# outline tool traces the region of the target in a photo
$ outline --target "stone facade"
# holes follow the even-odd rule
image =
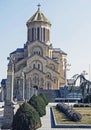
[[[17,48],[14,52],[10,53],[8,68],[7,77],[7,92],[9,89],[9,93],[7,95],[7,99],[11,97],[12,99],[17,98],[17,100],[21,100],[28,99],[31,97],[32,93],[34,93],[36,89],[51,89],[53,90],[58,89],[65,84],[66,80],[66,58],[67,54],[63,52],[60,48],[53,48],[53,47],[50,41],[50,32],[51,24],[50,22],[40,10],[39,7],[38,9],[34,15],[28,20],[26,24],[27,26],[27,42],[25,43],[23,48]]]

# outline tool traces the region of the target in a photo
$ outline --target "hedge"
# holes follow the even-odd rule
[[[77,112],[68,106],[68,105],[61,103],[62,104],[57,104],[56,107],[59,111],[63,112],[67,117],[69,119],[72,121],[75,121],[76,122],[81,120],[82,118],[81,114]]]

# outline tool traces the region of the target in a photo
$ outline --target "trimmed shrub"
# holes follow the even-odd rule
[[[80,103],[79,106],[80,107],[84,107],[84,103]]]
[[[27,103],[23,103],[17,111],[15,115],[14,116],[12,126],[13,130],[35,130],[40,127],[41,127],[41,123],[40,118],[38,114],[34,108],[30,105]]]
[[[84,107],[84,103],[79,103],[77,104],[72,105],[75,107]]]
[[[79,104],[75,104],[72,106],[76,107],[79,107]]]
[[[41,92],[39,96],[42,97],[43,101],[44,99],[45,105],[48,105],[48,98],[46,94],[42,93]]]
[[[83,105],[85,106],[83,107],[91,107],[91,104],[87,103]]]
[[[33,106],[35,108],[39,115],[41,117],[46,114],[45,105],[45,103],[43,99],[39,96],[37,96],[33,95],[29,101],[29,104]]]
[[[64,104],[60,103],[62,104],[57,104],[56,107],[59,111],[63,112],[67,117],[68,118],[72,121],[76,121],[74,122],[80,121],[82,117],[80,113],[77,112],[68,106],[69,105]]]
[[[91,107],[91,105],[87,103],[86,104],[84,103],[77,103],[79,104],[74,104],[74,107]]]

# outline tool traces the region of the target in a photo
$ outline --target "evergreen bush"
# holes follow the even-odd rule
[[[13,130],[35,130],[40,127],[41,127],[41,123],[40,118],[38,114],[34,108],[30,105],[27,103],[23,103],[17,111],[15,115],[14,116],[12,126]]]
[[[41,117],[46,114],[45,105],[45,103],[43,99],[41,98],[43,97],[33,95],[29,101],[29,104],[33,106],[35,108],[39,115]]]
[[[39,96],[41,96],[44,101],[47,106],[48,104],[48,98],[46,94],[42,93],[41,92]]]

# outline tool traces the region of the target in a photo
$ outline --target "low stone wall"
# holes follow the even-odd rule
[[[60,97],[60,95],[59,90],[49,90],[39,89],[38,92],[38,94],[43,93],[47,95],[49,102],[55,102],[55,99]]]

